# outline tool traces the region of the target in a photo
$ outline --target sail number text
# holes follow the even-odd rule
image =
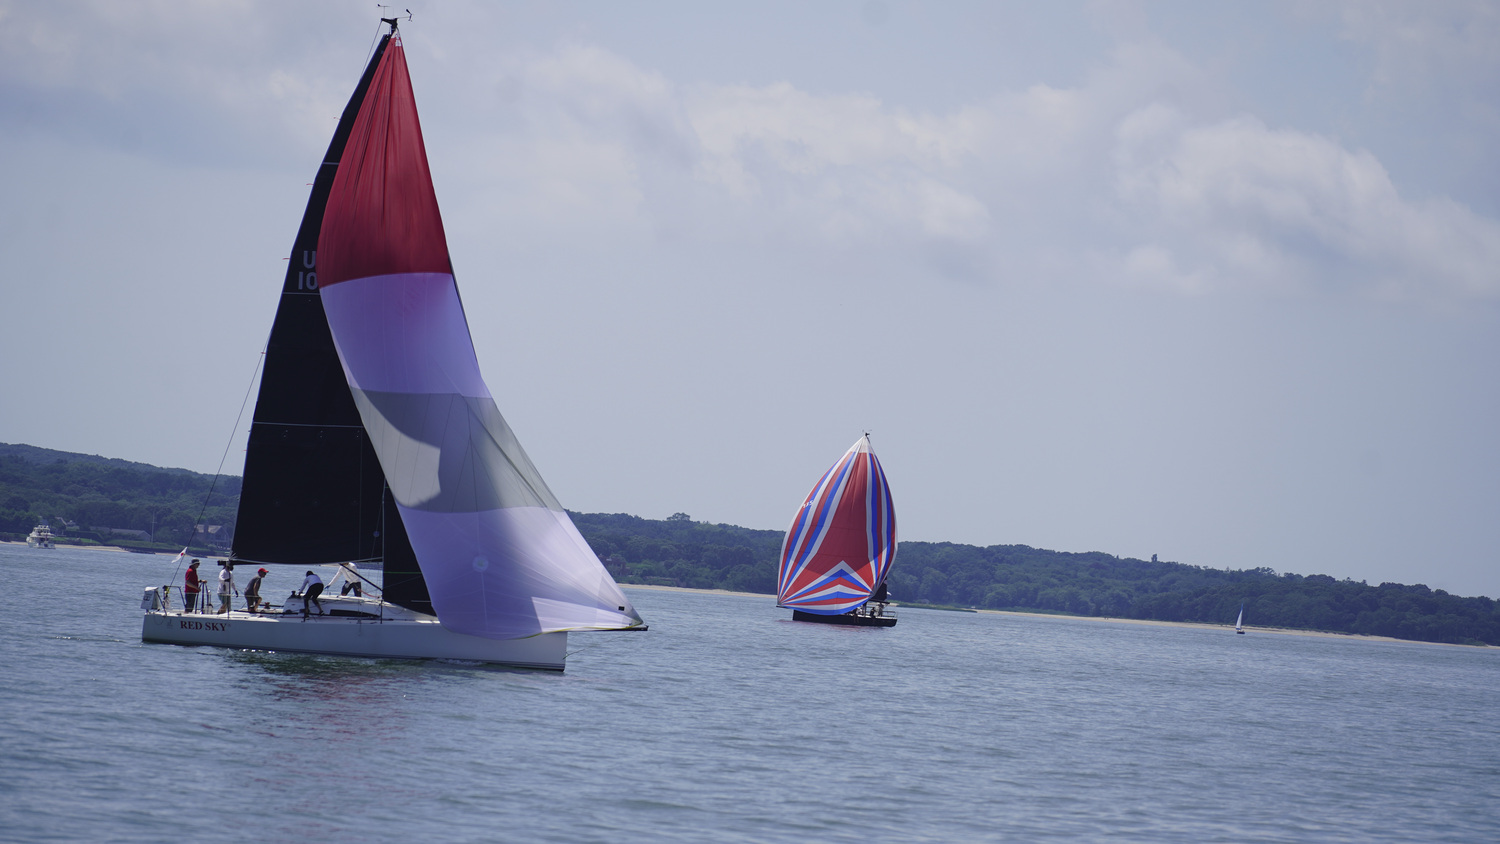
[[[302,262],[304,269],[298,272],[298,278],[297,291],[317,291],[317,276],[314,270],[316,261],[316,250],[310,251],[304,250],[302,254]]]

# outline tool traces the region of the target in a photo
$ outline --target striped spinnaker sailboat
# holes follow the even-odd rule
[[[838,616],[855,611],[873,599],[884,602],[883,588],[897,549],[895,513],[886,477],[866,433],[821,477],[795,515],[783,541],[778,578],[778,605],[816,616]]]

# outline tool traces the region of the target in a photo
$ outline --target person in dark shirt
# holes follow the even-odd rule
[[[243,594],[247,602],[247,612],[257,612],[261,601],[259,594],[259,590],[264,576],[269,572],[263,567],[258,569],[256,575],[249,582]]]
[[[316,604],[319,616],[323,614],[323,609],[319,598],[325,587],[321,580],[312,570],[308,570],[302,586],[302,596],[304,600],[303,614],[305,618],[309,615],[311,605]]]

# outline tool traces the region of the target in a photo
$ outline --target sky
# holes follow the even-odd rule
[[[1500,58],[1500,6],[1484,2],[901,2],[415,2],[401,28],[450,249],[482,370],[498,404],[553,490],[568,509],[783,529],[819,475],[867,430],[891,482],[901,539],[1032,547],[1427,586],[1500,598]],[[239,475],[256,374],[310,181],[379,31],[380,8],[369,2],[0,2],[0,441]]]

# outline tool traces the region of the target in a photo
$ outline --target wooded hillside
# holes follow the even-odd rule
[[[901,542],[888,584],[896,602],[1155,620],[1231,624],[1243,600],[1247,625],[1368,634],[1435,642],[1500,645],[1500,606],[1489,597],[1459,597],[1421,585],[1383,583],[1376,586],[1317,574],[1278,573],[1269,568],[1231,571],[1173,562],[1120,558],[1103,552],[1067,553],[1016,545],[972,546],[949,543]],[[40,520],[76,522],[78,533],[60,540],[151,547],[149,540],[126,540],[98,532],[99,527],[154,532],[156,548],[181,548],[198,524],[215,524],[231,535],[241,485],[239,477],[213,478],[190,471],[0,443],[0,538],[19,540]],[[661,521],[628,515],[573,513],[576,525],[618,582],[774,593],[782,531],[697,522],[681,512]]]
[[[167,469],[118,459],[56,451],[26,445],[0,444],[0,539],[22,540],[36,524],[49,522],[62,544],[110,544],[138,548],[179,549],[191,542],[198,547],[208,537],[195,537],[194,525],[218,525],[226,538],[232,530],[241,485],[239,477],[226,476],[218,478],[181,469]],[[77,529],[64,529],[65,521],[77,524]],[[110,533],[111,529],[144,534]]]
[[[1488,597],[1459,597],[1421,585],[1383,583],[1378,586],[1316,574],[1277,573],[1271,569],[1223,570],[1172,562],[1119,558],[1102,552],[1066,553],[1016,545],[974,546],[949,543],[901,542],[889,581],[891,597],[897,602],[1169,621],[1232,624],[1243,600],[1248,625],[1376,635],[1435,642],[1500,645],[1500,606]],[[619,582],[773,593],[782,532],[694,522],[683,513],[659,522],[622,514],[574,514],[575,523]]]

